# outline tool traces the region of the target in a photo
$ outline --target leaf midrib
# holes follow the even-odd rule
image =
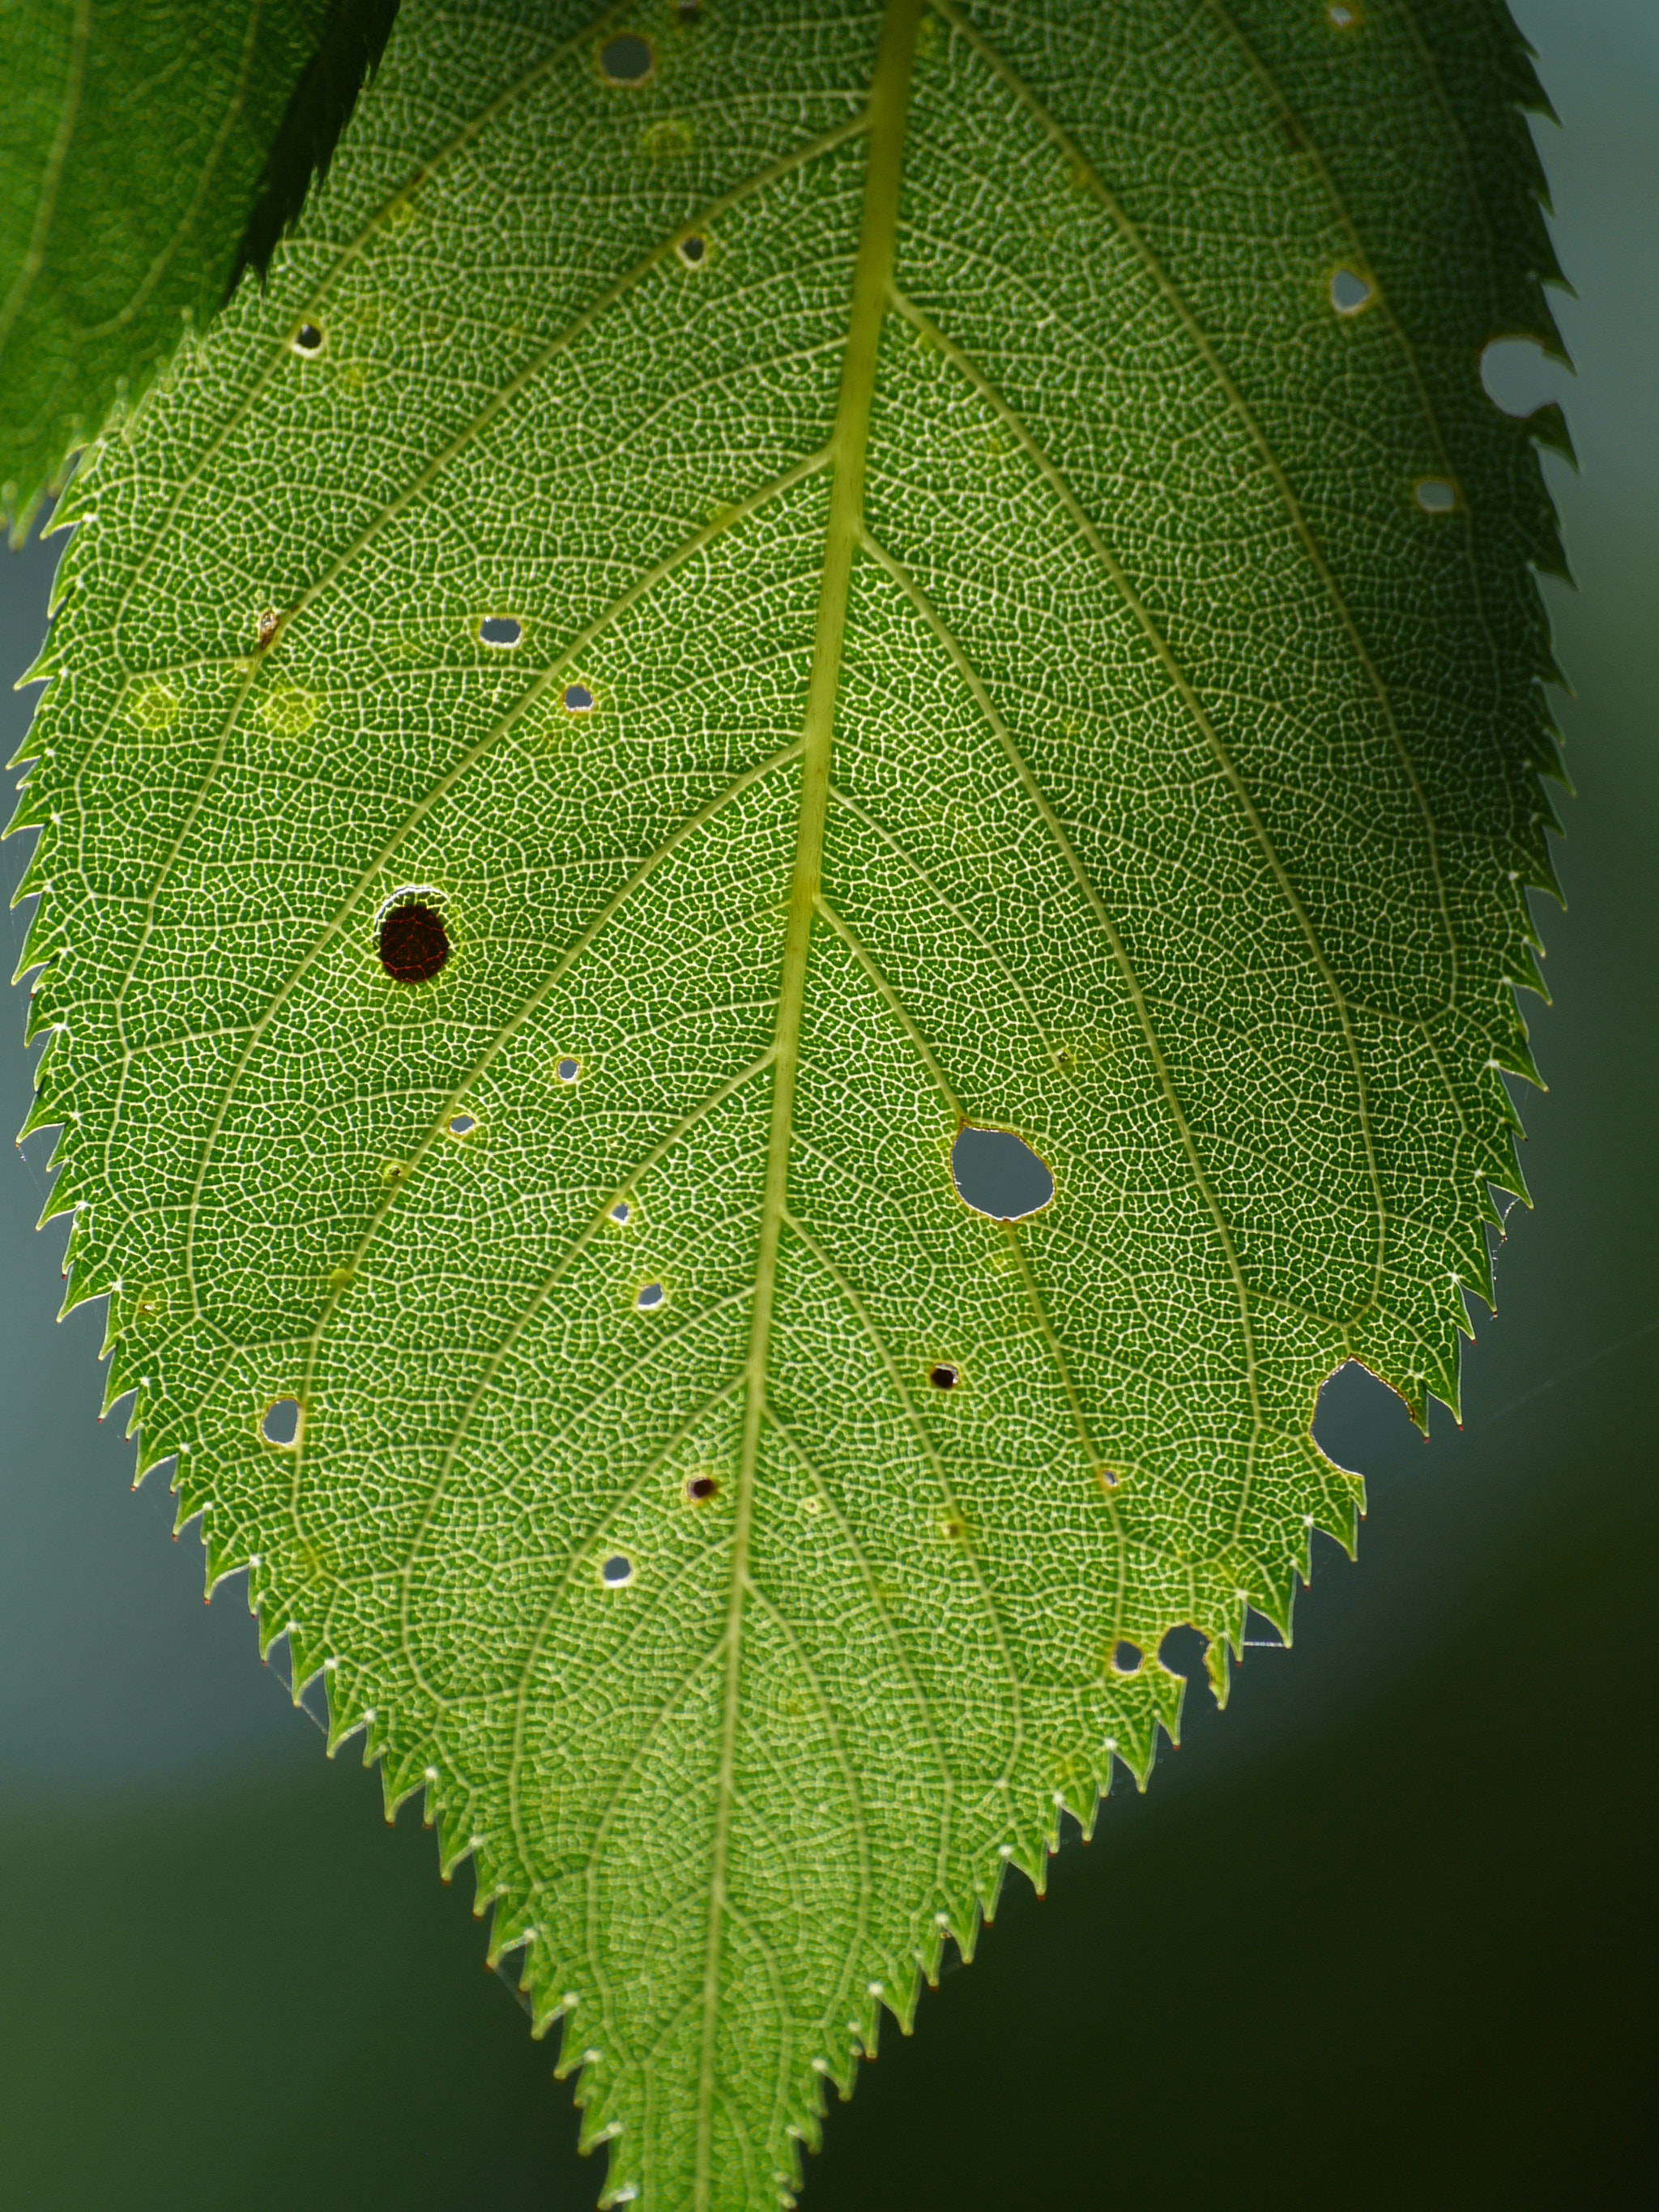
[[[706,1934],[694,2190],[696,2212],[708,2212],[721,1942],[726,1922],[726,1877],[735,1790],[735,1764],[741,1696],[743,1623],[753,1505],[781,1235],[787,1212],[787,1178],[807,960],[817,898],[852,560],[861,539],[865,471],[879,337],[890,302],[913,61],[924,0],[888,0],[870,86],[864,196],[836,415],[830,447],[833,470],[803,741],[799,804],[774,1042],[772,1110],[744,1387],[744,1420],[733,1522],[725,1645],[726,1663]]]

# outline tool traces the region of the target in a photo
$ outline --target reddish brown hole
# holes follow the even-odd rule
[[[931,1370],[930,1380],[933,1387],[941,1389],[951,1389],[957,1383],[959,1371],[952,1365],[940,1363]]]
[[[427,980],[439,972],[447,960],[450,946],[444,921],[435,911],[423,903],[415,902],[394,908],[384,919],[380,931],[379,954],[384,969],[396,981],[412,984]]]
[[[706,1501],[716,1494],[718,1485],[716,1479],[711,1475],[702,1474],[691,1477],[685,1485],[685,1494],[689,1499],[697,1502]]]

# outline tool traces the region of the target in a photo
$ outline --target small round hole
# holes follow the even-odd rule
[[[556,1079],[562,1084],[570,1085],[575,1083],[580,1073],[580,1064],[575,1059],[568,1056],[560,1059],[556,1064],[555,1072]]]
[[[952,1364],[941,1363],[933,1366],[930,1372],[930,1382],[934,1388],[942,1390],[949,1390],[956,1386],[959,1379],[958,1370]]]
[[[624,1586],[634,1579],[634,1564],[628,1556],[618,1553],[608,1555],[602,1563],[600,1570],[601,1578],[606,1587],[614,1589]]]
[[[684,1486],[685,1494],[689,1500],[700,1503],[712,1499],[717,1493],[719,1486],[717,1477],[703,1472],[689,1478]]]
[[[687,268],[695,269],[702,266],[707,259],[708,250],[708,241],[702,234],[694,234],[681,239],[675,248],[679,258]]]
[[[600,74],[607,83],[620,86],[636,86],[647,82],[653,71],[654,57],[649,40],[637,34],[625,33],[609,41],[600,51],[599,63]]]
[[[468,1112],[458,1112],[451,1115],[446,1125],[447,1133],[452,1136],[459,1139],[465,1138],[471,1133],[477,1127],[477,1118]]]
[[[618,1225],[625,1225],[631,1217],[631,1209],[628,1200],[619,1200],[609,1209],[609,1218]]]
[[[434,908],[419,901],[394,907],[382,920],[379,939],[379,957],[386,974],[399,982],[415,983],[431,979],[445,966],[451,948],[443,919]]]
[[[500,649],[510,649],[519,645],[523,635],[522,624],[515,617],[502,616],[490,616],[483,618],[479,624],[478,635],[480,643]]]
[[[562,702],[568,711],[573,714],[582,714],[591,711],[594,704],[593,695],[589,688],[579,683],[573,683],[567,686],[562,696]]]
[[[1372,286],[1363,277],[1347,268],[1339,268],[1330,277],[1329,292],[1332,306],[1339,315],[1347,316],[1356,313],[1369,302],[1372,295]]]
[[[293,349],[303,357],[314,358],[322,351],[325,342],[324,333],[319,327],[310,322],[306,322],[301,325],[291,342]]]
[[[1328,5],[1326,9],[1327,20],[1335,28],[1345,30],[1355,27],[1358,21],[1358,10],[1352,6],[1341,3],[1341,0],[1333,0],[1333,4]]]
[[[1121,1640],[1115,1645],[1112,1656],[1112,1669],[1119,1674],[1131,1675],[1138,1672],[1143,1662],[1143,1656],[1139,1649],[1126,1640]]]
[[[260,1433],[267,1443],[283,1448],[292,1448],[298,1441],[301,1408],[298,1400],[289,1397],[277,1400],[267,1408],[260,1421]]]
[[[1456,489],[1453,483],[1443,477],[1431,477],[1419,479],[1414,487],[1414,496],[1420,509],[1433,515],[1450,513],[1457,504]]]
[[[645,1285],[637,1292],[635,1303],[637,1309],[642,1310],[653,1310],[662,1306],[665,1298],[665,1292],[660,1282],[652,1282]]]

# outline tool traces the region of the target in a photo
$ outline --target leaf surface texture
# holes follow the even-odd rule
[[[176,1455],[181,1516],[199,1512],[212,1577],[247,1565],[263,1623],[381,1761],[389,1801],[424,1789],[448,1864],[471,1853],[494,1922],[611,2152],[610,2199],[724,2212],[789,2201],[823,2095],[994,1901],[1010,1860],[1038,1879],[1064,1803],[1087,1822],[1118,1759],[1143,1777],[1182,1690],[1157,1654],[1173,1626],[1201,1629],[1219,1682],[1249,1604],[1285,1626],[1315,1528],[1352,1543],[1361,1491],[1310,1439],[1321,1380],[1358,1358],[1408,1399],[1455,1398],[1465,1291],[1486,1291],[1490,1184],[1517,1185],[1503,1071],[1530,1067],[1512,987],[1535,975],[1525,887],[1547,884],[1547,644],[1530,567],[1559,562],[1534,441],[1484,397],[1479,351],[1498,332],[1552,334],[1525,52],[1497,8],[1214,6],[775,3],[590,13],[408,1],[376,81],[263,297],[245,288],[168,394],[85,469],[20,823],[38,825],[35,1028],[52,1030],[34,1121],[59,1123],[74,1298],[111,1293],[111,1396],[133,1389],[144,1465]],[[961,1201],[951,1155],[964,1124],[1019,1134],[1054,1179],[1042,1210],[1004,1223]],[[434,916],[448,957],[422,981],[388,975],[379,932],[399,904]],[[293,1401],[294,1442],[267,1441],[270,1408]]]

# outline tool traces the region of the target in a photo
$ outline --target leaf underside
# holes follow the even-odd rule
[[[1220,1687],[1249,1604],[1285,1626],[1316,1527],[1352,1544],[1361,1488],[1310,1440],[1321,1380],[1356,1358],[1408,1400],[1455,1399],[1465,1291],[1486,1294],[1491,1186],[1519,1187],[1503,1072],[1530,1069],[1513,987],[1535,977],[1525,887],[1548,884],[1549,649],[1532,569],[1560,562],[1534,441],[1482,392],[1480,350],[1499,333],[1553,337],[1525,52],[1499,8],[943,0],[582,9],[408,4],[327,181],[260,293],[248,283],[167,392],[88,458],[17,824],[35,826],[33,1030],[52,1033],[31,1125],[64,1124],[52,1212],[72,1212],[70,1302],[110,1294],[108,1400],[131,1390],[143,1468],[176,1455],[180,1519],[199,1512],[211,1579],[247,1565],[265,1639],[289,1633],[297,1683],[325,1669],[334,1741],[362,1729],[392,1803],[424,1787],[447,1867],[473,1855],[480,1894],[611,2154],[609,2198],[722,2211],[789,2202],[828,2080],[846,2089],[884,2002],[906,2023],[947,1931],[969,1947],[1011,1860],[1038,1881],[1064,1804],[1088,1825],[1117,1758],[1143,1778],[1182,1689],[1156,1656],[1172,1626],[1200,1629]],[[969,1210],[949,1159],[964,1123],[1018,1132],[1053,1172],[1052,1203],[1016,1224]],[[376,930],[401,896],[440,915],[450,957],[421,983],[387,975]],[[261,1426],[283,1399],[301,1409],[287,1446]]]
[[[8,111],[0,125],[0,512],[19,544],[43,497],[57,487],[70,456],[102,428],[114,404],[136,403],[191,329],[204,327],[242,264],[262,267],[281,228],[297,213],[313,172],[324,168],[365,72],[383,46],[397,0],[172,0],[137,8],[117,0],[13,0],[0,15],[0,80]]]

